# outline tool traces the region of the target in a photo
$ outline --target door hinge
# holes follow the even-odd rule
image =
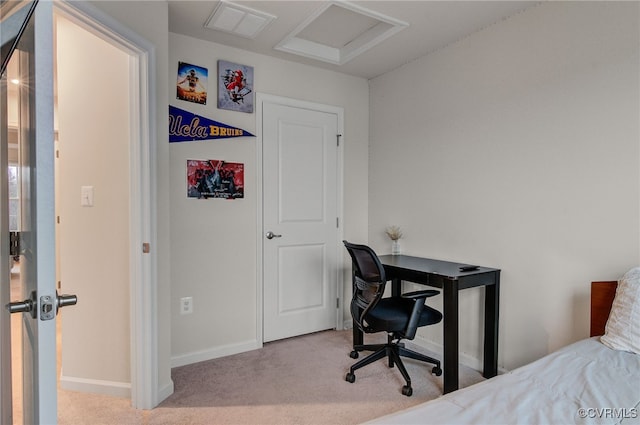
[[[150,251],[150,243],[143,243],[142,246],[142,252],[145,253],[149,253]]]
[[[336,217],[336,227],[339,228],[339,217]]]
[[[336,300],[336,307],[337,309],[340,308],[340,300],[338,297]]]
[[[11,257],[16,257],[20,255],[20,232],[10,232],[9,243],[9,253]]]
[[[340,146],[340,139],[342,136],[341,134],[337,134],[336,136],[337,142],[337,146]]]

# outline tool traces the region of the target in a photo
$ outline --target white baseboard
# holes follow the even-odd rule
[[[106,395],[116,397],[131,398],[131,383],[108,381],[70,377],[62,375],[60,378],[60,385],[62,389],[95,394]]]
[[[443,346],[430,340],[428,340],[417,335],[413,341],[408,341],[407,345],[413,344],[419,347],[434,353],[440,358],[443,358]],[[459,352],[459,362],[464,365],[478,371],[482,371],[483,367],[482,361],[464,352]]]
[[[168,384],[158,390],[158,399],[156,405],[160,404],[163,401],[167,398],[174,393],[174,385],[173,380],[170,380]]]
[[[69,377],[62,375],[60,378],[60,385],[62,389],[81,392],[131,399],[131,384],[127,383],[79,378]],[[158,390],[158,404],[174,393],[174,384],[171,379],[168,384]]]
[[[418,336],[413,340],[408,342],[408,345],[413,344],[417,346],[430,351],[442,358],[443,354],[443,346],[432,341],[431,341]],[[459,352],[459,362],[465,366],[469,367],[477,371],[482,372],[483,370],[483,361],[464,352]],[[507,373],[509,370],[499,367],[498,368],[498,374]]]
[[[442,345],[418,336],[413,341],[405,341],[408,346],[412,344],[416,346],[429,351],[442,358],[443,352],[443,347]],[[483,362],[479,359],[472,356],[466,353],[462,352],[459,355],[459,359],[460,363],[475,370],[479,371],[483,371]],[[344,320],[344,329],[352,329],[353,325],[353,320]],[[498,367],[498,373],[501,374],[508,372],[506,369]]]
[[[255,340],[236,344],[228,345],[211,349],[194,352],[172,357],[171,362],[171,367],[177,367],[213,359],[218,358],[262,348],[262,343]]]

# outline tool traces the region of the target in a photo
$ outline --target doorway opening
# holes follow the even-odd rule
[[[58,398],[65,389],[131,398],[130,296],[131,288],[130,254],[131,144],[135,142],[130,123],[131,91],[130,55],[80,27],[63,16],[55,14],[56,63],[54,67],[56,123],[55,175],[56,187],[56,279],[58,291],[78,294],[79,304],[61,313],[57,322],[58,380]],[[20,231],[20,176],[18,143],[11,136],[18,137],[9,121],[9,179],[10,231]],[[22,365],[21,316],[16,314],[12,318],[13,411],[15,423],[22,423]],[[13,300],[25,298],[21,287],[19,255],[12,258],[10,293]],[[8,112],[17,107],[9,93]],[[9,82],[12,70],[10,65],[8,71]]]
[[[55,92],[57,132],[55,163],[56,185],[56,223],[57,279],[60,292],[77,294],[79,301],[75,308],[65,310],[60,319],[62,326],[62,357],[60,387],[64,389],[130,397],[130,274],[130,149],[132,138],[129,97],[132,90],[129,72],[130,55],[59,14],[55,14]]]

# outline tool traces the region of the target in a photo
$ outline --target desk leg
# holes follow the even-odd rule
[[[483,376],[488,379],[497,375],[498,341],[499,307],[500,277],[500,273],[498,270],[495,277],[495,284],[485,286],[485,304],[484,308],[485,312],[484,323],[484,347]]]
[[[443,339],[444,343],[443,352],[443,378],[444,394],[457,390],[459,386],[459,329],[458,284],[458,280],[444,282],[443,289]]]

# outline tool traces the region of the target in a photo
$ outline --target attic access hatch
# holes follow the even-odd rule
[[[309,17],[275,47],[274,49],[338,65],[344,64],[407,27],[407,23],[347,2],[337,1],[331,1]]]

